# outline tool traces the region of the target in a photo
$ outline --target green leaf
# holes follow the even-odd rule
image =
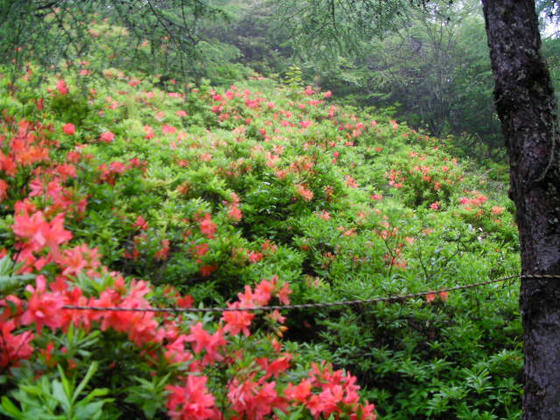
[[[5,415],[18,419],[24,419],[23,414],[14,404],[8,397],[4,396],[5,397],[2,397],[0,408],[0,412]]]
[[[9,256],[4,256],[0,261],[0,291],[2,294],[6,294],[14,289],[18,288],[23,283],[28,282],[35,279],[35,275],[31,274],[23,274],[19,275],[13,274],[17,267],[15,263],[11,260]]]
[[[80,383],[76,389],[72,398],[72,402],[75,402],[80,394],[96,371],[98,367],[98,363],[94,361],[94,362],[91,363],[85,376]]]
[[[112,401],[112,399],[105,399],[107,400],[98,401],[84,405],[78,405],[76,408],[75,415],[77,420],[86,420],[95,419],[99,418],[102,414],[102,408],[105,403]]]
[[[95,398],[100,396],[104,396],[108,394],[109,393],[109,389],[105,388],[97,388],[93,390],[90,393],[80,401],[80,404],[86,402],[84,403],[88,403]]]
[[[58,368],[60,375],[64,392],[71,404],[69,404],[69,408],[73,403],[75,399],[72,398],[73,392],[72,393],[73,386],[69,381],[60,365],[59,364]]]
[[[67,394],[63,388],[61,382],[57,380],[52,380],[52,396],[61,404],[63,408],[66,412],[70,411],[71,407],[71,403]]]

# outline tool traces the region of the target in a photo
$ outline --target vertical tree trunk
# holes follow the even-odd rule
[[[515,203],[517,211],[516,216],[520,234],[522,269],[523,274],[560,274],[560,144],[557,125],[556,103],[548,69],[539,51],[540,43],[534,0],[482,0],[491,59],[495,82],[495,98],[497,110],[502,126],[510,161],[510,197]],[[523,412],[524,419],[560,419],[560,279],[521,279],[521,309],[524,332],[524,350],[525,354]]]

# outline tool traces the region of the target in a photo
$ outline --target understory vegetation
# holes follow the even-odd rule
[[[506,197],[507,173],[503,163],[471,161],[456,138],[438,138],[395,117],[395,109],[352,106],[341,102],[333,92],[304,81],[306,75],[294,66],[281,77],[265,77],[237,63],[220,70],[221,83],[203,78],[190,82],[167,75],[105,65],[109,59],[124,53],[118,40],[129,35],[124,29],[101,20],[89,22],[89,32],[99,47],[53,72],[30,60],[21,72],[5,65],[0,68],[0,414],[9,419],[113,419],[117,418],[236,419],[363,419],[520,419],[522,353],[517,280],[513,280],[457,291],[435,292],[519,273],[519,248],[513,203]],[[147,309],[171,307],[200,308],[325,303],[424,292],[434,293],[394,302],[291,310],[165,313],[67,309],[66,305]],[[143,45],[149,58],[150,42]]]

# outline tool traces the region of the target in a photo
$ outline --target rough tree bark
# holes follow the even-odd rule
[[[510,197],[515,203],[521,246],[522,274],[560,274],[560,142],[558,131],[557,108],[548,68],[539,51],[541,45],[534,0],[482,0],[495,85],[495,100],[510,159]],[[521,309],[524,332],[524,352],[525,356],[524,375],[523,419],[560,419],[560,279],[533,279],[523,278],[521,284]]]

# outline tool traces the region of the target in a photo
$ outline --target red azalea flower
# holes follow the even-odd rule
[[[208,237],[210,239],[214,238],[214,233],[215,233],[217,229],[217,225],[216,224],[212,222],[210,214],[206,214],[203,219],[200,223],[200,227],[201,233]]]
[[[100,141],[108,143],[111,143],[115,138],[115,134],[109,131],[105,131],[107,132],[103,132],[100,136]]]
[[[69,91],[66,83],[65,80],[61,79],[57,81],[56,88],[61,95],[65,95],[68,94]]]
[[[75,132],[75,128],[74,124],[70,123],[68,123],[64,125],[63,130],[67,135],[73,135]]]
[[[219,414],[214,406],[215,402],[214,397],[208,390],[206,386],[207,380],[207,376],[200,376],[188,375],[186,384],[183,387],[179,386],[167,386],[165,389],[171,393],[169,397],[166,405],[169,410],[169,414],[172,419],[183,420],[201,420],[213,418],[218,418]]]

